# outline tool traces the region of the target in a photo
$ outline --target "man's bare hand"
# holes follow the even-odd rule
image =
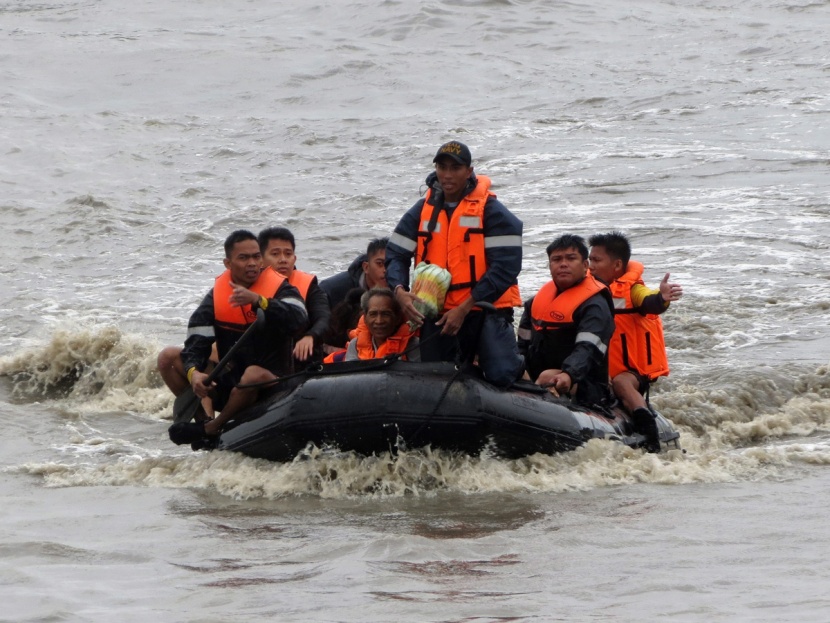
[[[572,385],[572,380],[569,374],[560,370],[554,369],[543,370],[536,380],[536,384],[556,391],[551,392],[557,395],[566,394],[570,392]]]
[[[471,297],[467,297],[463,302],[456,307],[446,312],[435,324],[442,327],[441,335],[457,335],[461,328],[467,315],[474,306],[474,301]]]
[[[400,287],[395,289],[395,297],[400,306],[405,317],[416,326],[419,327],[423,324],[424,319],[424,315],[415,308],[414,301],[419,300],[417,296]]]
[[[666,273],[664,277],[660,283],[659,290],[664,302],[669,302],[679,300],[682,296],[683,292],[682,287],[678,284],[673,284],[667,283],[671,274]]]
[[[234,307],[239,307],[247,305],[253,305],[258,303],[260,299],[260,295],[237,284],[229,282],[233,289],[233,292],[229,298],[230,304]]]
[[[209,385],[205,384],[209,375],[194,369],[191,378],[191,386],[194,392],[199,398],[203,398],[207,397],[210,390],[217,385],[214,381]]]
[[[457,335],[465,319],[468,312],[463,306],[459,306],[447,311],[435,324],[442,327],[441,334],[452,336]]]
[[[314,344],[314,340],[312,336],[305,336],[296,342],[293,352],[294,358],[300,361],[305,361],[309,359],[313,352]]]

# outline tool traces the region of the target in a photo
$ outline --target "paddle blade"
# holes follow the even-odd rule
[[[174,423],[184,422],[188,422],[192,421],[196,414],[200,405],[200,401],[190,386],[186,390],[176,397],[173,407]]]

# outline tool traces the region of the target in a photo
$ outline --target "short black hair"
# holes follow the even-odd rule
[[[588,260],[588,249],[584,239],[578,235],[570,234],[564,234],[557,238],[547,246],[546,251],[549,258],[553,251],[574,248],[578,250],[583,260]]]
[[[288,229],[283,227],[271,227],[262,230],[258,236],[258,242],[261,250],[264,254],[270,240],[274,239],[288,241],[291,245],[293,251],[296,247],[294,234]]]
[[[371,240],[368,244],[366,253],[367,257],[367,260],[376,254],[380,251],[386,249],[389,239],[387,236],[382,238],[376,238]]]
[[[252,240],[257,241],[257,237],[249,230],[240,229],[233,232],[227,237],[224,243],[224,247],[226,258],[230,259],[233,248],[237,243],[247,240]]]
[[[631,256],[631,249],[629,241],[623,233],[618,231],[613,231],[608,233],[594,235],[589,238],[589,243],[591,247],[602,247],[611,258],[621,260],[626,268]]]

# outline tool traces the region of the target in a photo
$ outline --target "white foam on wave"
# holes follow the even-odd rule
[[[85,325],[57,328],[51,335],[48,342],[19,350],[16,354],[0,358],[0,374],[13,380],[12,394],[15,399],[25,401],[44,399],[54,401],[63,410],[78,413],[90,413],[112,411],[138,412],[158,416],[167,411],[172,403],[172,396],[163,386],[156,368],[156,356],[161,347],[154,341],[141,335],[125,334],[115,325]]]
[[[310,448],[291,463],[274,463],[227,452],[184,454],[179,449],[168,452],[142,450],[125,442],[109,442],[85,440],[82,449],[75,448],[76,461],[24,464],[13,470],[42,477],[47,487],[96,486],[139,486],[188,489],[218,493],[236,499],[276,499],[287,496],[306,495],[330,498],[429,496],[443,492],[466,493],[557,493],[645,483],[671,485],[744,481],[781,478],[796,464],[830,464],[830,444],[787,444],[737,448],[713,435],[705,442],[688,429],[682,433],[689,447],[687,454],[675,449],[661,455],[647,454],[615,442],[594,440],[571,452],[552,455],[535,455],[516,460],[497,459],[486,452],[477,457],[427,449],[368,457],[326,449]]]
[[[787,477],[795,469],[830,463],[830,376],[827,365],[788,378],[771,370],[756,372],[717,370],[714,378],[701,379],[694,384],[667,382],[653,397],[654,404],[677,425],[685,452],[674,450],[661,455],[646,454],[612,441],[593,440],[574,451],[550,456],[536,455],[514,460],[502,460],[485,451],[478,457],[427,449],[402,451],[396,456],[385,454],[370,457],[311,447],[290,463],[279,464],[227,452],[198,452],[169,446],[160,428],[147,438],[141,420],[135,421],[131,431],[104,418],[97,427],[83,419],[67,423],[68,437],[54,446],[58,460],[24,464],[9,469],[41,477],[46,487],[96,486],[138,486],[189,489],[216,493],[236,499],[275,499],[286,496],[305,495],[327,498],[430,496],[444,492],[467,493],[507,492],[554,493],[647,483],[677,486],[696,483],[740,482]]]
[[[572,452],[551,456],[538,455],[517,460],[501,460],[486,452],[477,457],[427,450],[401,452],[398,456],[363,457],[330,449],[311,448],[291,463],[277,464],[222,452],[190,454],[189,450],[169,446],[161,427],[145,423],[168,417],[172,399],[155,372],[156,345],[108,326],[56,331],[49,343],[0,360],[0,372],[14,379],[13,392],[18,400],[51,401],[60,412],[68,415],[67,434],[51,444],[59,460],[19,466],[13,469],[43,477],[46,486],[152,486],[206,490],[241,499],[304,495],[327,497],[433,495],[438,492],[560,492],[639,483],[684,484],[699,482],[728,482],[779,477],[796,464],[821,464],[827,453],[823,446],[805,452],[805,442],[830,433],[830,367],[743,367],[728,363],[691,369],[681,376],[660,380],[652,395],[653,404],[678,427],[686,454],[676,451],[655,457],[613,442],[595,440]]]
[[[386,454],[368,457],[313,448],[292,463],[279,464],[223,452],[200,453],[187,456],[120,456],[117,461],[95,464],[85,461],[74,463],[55,462],[21,465],[16,471],[43,477],[46,486],[152,486],[212,491],[237,499],[273,499],[290,495],[315,495],[323,498],[423,496],[445,491],[471,493],[494,492],[560,492],[639,482],[678,481],[677,476],[670,476],[672,460],[644,454],[610,442],[593,441],[575,452],[554,456],[536,456],[516,461],[504,461],[485,455],[478,457],[426,450],[400,453],[396,458]]]

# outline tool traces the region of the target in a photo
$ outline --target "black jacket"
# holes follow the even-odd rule
[[[319,285],[324,290],[328,297],[328,301],[331,309],[333,309],[346,298],[347,293],[354,288],[360,288],[365,290],[365,279],[362,264],[368,259],[365,253],[357,257],[350,265],[347,270],[322,280]]]
[[[555,330],[537,331],[531,321],[531,313],[534,297],[525,302],[518,333],[518,345],[520,353],[525,356],[526,368],[531,379],[535,380],[541,372],[547,369],[560,369],[570,376],[573,384],[578,384],[576,400],[584,404],[602,405],[610,402],[607,348],[615,328],[613,317],[613,301],[609,292],[605,289],[586,300],[574,310],[572,325]]]
[[[293,369],[293,334],[309,322],[304,303],[298,290],[285,280],[269,301],[265,314],[265,326],[259,329],[259,334],[248,339],[238,350],[229,364],[239,374],[250,365],[259,365],[279,376],[291,373]],[[211,353],[213,343],[217,342],[219,357],[223,357],[229,348],[238,340],[242,333],[223,328],[215,323],[213,287],[190,317],[188,324],[188,334],[181,356],[185,371],[193,367],[200,371],[204,371]]]
[[[296,335],[297,339],[310,335],[314,341],[314,351],[312,357],[313,361],[321,361],[323,357],[322,345],[329,328],[331,317],[331,311],[326,293],[318,283],[316,276],[309,286],[305,301],[305,305],[308,317],[308,321],[302,329]],[[297,366],[309,365],[310,361],[302,362],[297,361]]]

